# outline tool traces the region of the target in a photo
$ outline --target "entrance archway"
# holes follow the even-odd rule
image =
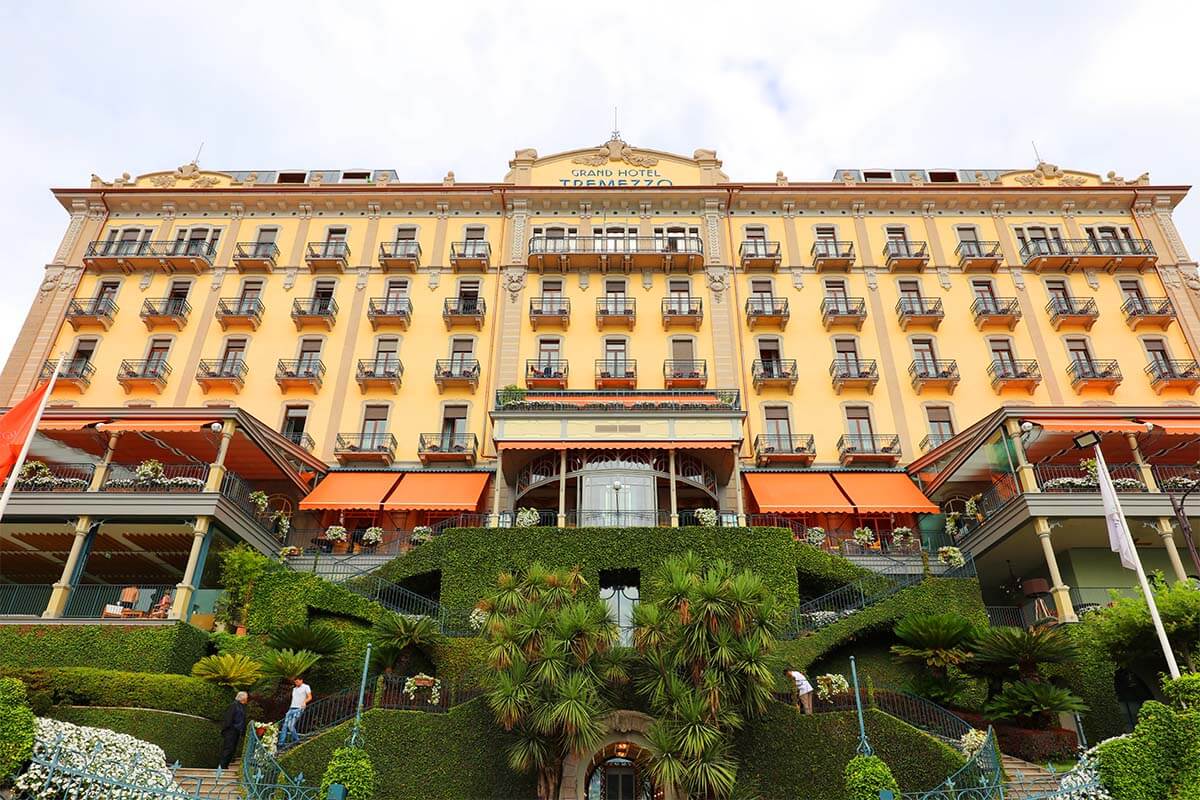
[[[637,757],[649,744],[645,735],[654,719],[637,711],[619,710],[608,715],[604,722],[607,733],[595,752],[582,757],[570,756],[564,763],[559,800],[587,800],[594,797],[600,800],[676,800],[672,793],[656,788],[636,763]]]

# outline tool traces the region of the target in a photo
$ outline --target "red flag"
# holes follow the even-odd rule
[[[25,441],[31,432],[43,398],[50,383],[44,383],[0,417],[0,483],[7,478],[19,458]]]

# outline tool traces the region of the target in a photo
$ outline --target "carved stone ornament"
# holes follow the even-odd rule
[[[223,266],[213,267],[212,274],[211,291],[218,291],[221,287],[228,268]]]
[[[177,179],[173,174],[166,173],[154,176],[150,180],[153,186],[160,188],[168,188],[173,187],[177,184]]]
[[[47,274],[39,287],[39,291],[37,301],[39,303],[43,302],[56,288],[58,288],[63,276],[62,270]]]
[[[428,282],[428,287],[432,290],[438,288],[440,281],[441,267],[433,267],[429,269]]]
[[[1168,267],[1164,266],[1158,268],[1158,272],[1164,284],[1172,288],[1182,288],[1182,284],[1180,280],[1180,274],[1179,270],[1173,267]]]
[[[217,185],[218,181],[216,177],[209,175],[197,177],[193,183],[193,188],[210,188]]]
[[[875,292],[878,288],[877,273],[875,267],[864,267],[864,273],[867,283],[868,289]]]
[[[517,267],[506,270],[504,281],[505,281],[505,289],[509,295],[510,303],[516,303],[519,299],[521,294],[526,287],[527,281],[527,277],[526,270],[522,267]]]
[[[644,290],[649,291],[653,285],[653,278],[650,270],[643,270],[642,277],[642,285]]]
[[[658,162],[657,158],[637,154],[632,147],[625,142],[614,132],[613,137],[607,142],[599,147],[590,155],[576,157],[572,159],[573,163],[591,166],[601,166],[611,162],[624,162],[632,166],[643,167],[654,167]]]
[[[722,267],[710,268],[706,271],[706,277],[708,288],[713,294],[714,298],[714,302],[721,302],[722,295],[728,289],[729,283],[729,277],[727,271]]]
[[[1079,176],[1066,176],[1061,179],[1061,184],[1068,186],[1080,186],[1086,183],[1086,178]]]
[[[590,278],[590,272],[584,268],[579,274],[579,283],[580,289],[585,291],[589,288]]]
[[[798,267],[792,267],[791,270],[792,283],[794,288],[799,289],[804,289],[804,277],[802,269]]]
[[[1098,278],[1094,269],[1084,269],[1083,274],[1086,282],[1089,287],[1094,290],[1098,289],[1100,284]]]
[[[951,289],[951,280],[949,267],[943,266],[938,266],[936,269],[939,282],[942,289],[947,290]]]
[[[362,291],[367,287],[368,279],[369,267],[362,266],[357,269],[356,291]]]
[[[139,289],[143,292],[150,288],[155,270],[149,269],[143,273],[139,282]]]
[[[455,174],[452,170],[447,172],[442,181],[443,186],[455,186]]]
[[[776,172],[776,184],[782,186],[786,186],[789,182],[787,177],[784,172],[781,170]]]
[[[1013,281],[1016,288],[1023,291],[1026,287],[1023,271],[1020,267],[1014,267],[1010,269]]]
[[[295,285],[298,274],[299,268],[294,266],[292,267],[287,267],[284,274],[283,287],[286,290],[291,290]]]

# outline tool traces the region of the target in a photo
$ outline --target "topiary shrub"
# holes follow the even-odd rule
[[[374,796],[375,771],[367,751],[356,748],[345,747],[335,750],[324,773],[321,785],[320,796],[325,798],[331,785],[340,784],[346,788],[348,800],[369,800]]]
[[[22,625],[0,626],[0,664],[18,668],[75,666],[130,671],[188,674],[194,663],[206,654],[209,636],[192,625],[180,622],[174,625],[148,627],[115,625]]]
[[[853,758],[846,766],[843,773],[844,779],[846,800],[878,800],[881,790],[888,790],[898,794],[899,786],[888,766],[879,757],[858,755]]]
[[[1163,682],[1163,692],[1167,699],[1178,709],[1185,710],[1200,711],[1200,673],[1186,673],[1175,679],[1168,679]]]
[[[1200,796],[1200,713],[1176,711],[1156,701],[1148,701],[1141,707],[1134,733],[1103,742],[1095,749],[1102,782],[1116,800],[1197,800]]]
[[[2,678],[0,682],[0,785],[4,785],[21,767],[31,756],[34,739],[34,728],[35,718],[28,704],[26,687],[21,681],[13,678]]]
[[[190,676],[94,669],[81,667],[17,670],[0,667],[0,676],[14,677],[22,681],[28,689],[31,705],[39,715],[55,705],[140,708],[194,715],[215,721],[219,719],[232,697],[232,692],[222,686],[214,685]]]

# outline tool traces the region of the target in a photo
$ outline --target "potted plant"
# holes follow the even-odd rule
[[[957,538],[959,528],[958,523],[960,516],[959,512],[950,511],[945,513],[945,532],[952,540]]]
[[[279,556],[281,560],[300,556],[302,552],[301,548],[294,546],[284,546],[279,552]]]
[[[515,519],[515,527],[522,528],[529,528],[537,526],[540,519],[540,514],[535,508],[527,508],[518,509]]]
[[[871,548],[875,541],[875,535],[873,531],[870,527],[862,526],[854,529],[853,533],[853,537],[856,543],[865,548]]]
[[[938,553],[938,559],[940,563],[956,568],[964,566],[966,562],[964,556],[959,548],[951,546],[944,546],[939,548]]]
[[[334,525],[328,527],[322,534],[320,538],[323,543],[323,547],[327,547],[326,552],[330,552],[336,549],[339,553],[348,548],[347,541],[348,537],[347,530],[344,526],[338,525]]]
[[[829,673],[818,676],[816,680],[817,686],[817,695],[820,700],[829,700],[835,695],[846,693],[850,691],[850,686],[849,682],[844,675],[833,673]]]
[[[701,508],[696,510],[695,514],[698,524],[703,527],[716,527],[718,520],[718,513],[715,509],[709,508]]]
[[[822,527],[814,526],[807,529],[805,535],[806,542],[810,545],[819,548],[823,547],[826,540],[826,532]]]
[[[276,531],[282,536],[287,536],[290,530],[291,522],[291,515],[283,510],[277,510],[271,514],[271,521],[275,527]]]
[[[965,503],[964,513],[969,516],[974,516],[978,521],[982,522],[984,518],[978,507],[981,495],[977,494],[967,499]]]
[[[257,490],[250,493],[248,500],[256,510],[256,513],[260,516],[264,514],[267,508],[269,501],[268,495],[263,491]]]
[[[907,549],[914,543],[914,533],[911,527],[901,526],[892,529],[893,545],[898,549]]]
[[[410,538],[410,543],[414,546],[416,546],[430,542],[433,537],[433,532],[431,527],[427,526],[416,526],[412,531]]]
[[[373,549],[383,542],[384,535],[384,531],[382,527],[378,526],[371,526],[363,531],[360,538],[360,542],[364,548]]]

